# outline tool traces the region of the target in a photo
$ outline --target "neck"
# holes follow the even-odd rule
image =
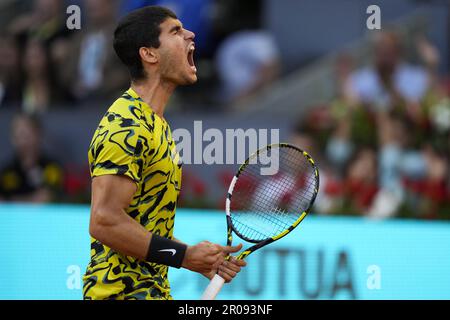
[[[132,81],[131,88],[141,97],[144,102],[148,104],[153,111],[159,116],[163,118],[164,111],[169,99],[176,87],[173,83],[168,83],[164,81],[160,78],[156,79],[148,79],[141,81]]]

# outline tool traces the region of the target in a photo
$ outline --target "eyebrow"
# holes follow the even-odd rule
[[[178,31],[182,29],[182,26],[178,25],[173,26],[170,30],[169,33],[171,33],[175,31]]]

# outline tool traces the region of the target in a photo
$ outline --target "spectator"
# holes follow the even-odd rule
[[[84,11],[87,15],[87,20],[85,24],[73,41],[71,51],[72,55],[69,59],[69,65],[62,71],[66,71],[62,77],[66,78],[71,87],[73,95],[77,100],[85,101],[92,98],[107,99],[115,95],[119,92],[125,89],[128,84],[128,77],[126,69],[123,67],[114,52],[112,44],[113,34],[115,25],[117,1],[103,0],[84,0]]]
[[[9,201],[16,201],[40,203],[53,201],[56,200],[61,190],[63,182],[63,173],[61,167],[54,161],[43,153],[41,146],[42,132],[41,127],[36,117],[24,114],[19,114],[12,120],[12,133],[11,138],[15,153],[13,157],[6,166],[0,169],[0,198]]]
[[[373,204],[369,210],[368,215],[375,218],[385,218],[393,216],[397,211],[403,201],[404,193],[402,184],[401,167],[402,160],[408,144],[408,135],[404,122],[381,110],[377,115],[377,127],[379,151],[377,155],[378,161],[379,184],[380,188],[377,193]]]
[[[20,62],[19,49],[15,40],[10,36],[4,35],[0,35],[0,41],[2,44],[0,47],[0,107],[13,105],[15,106],[20,105],[21,91],[21,81]]]
[[[55,98],[58,97],[58,102],[70,103],[70,97],[66,89],[62,84],[65,84],[65,79],[61,77],[59,71],[66,69],[66,65],[69,58],[69,48],[68,44],[74,32],[66,27],[66,14],[64,1],[58,0],[34,0],[31,11],[24,14],[13,20],[8,29],[10,34],[17,40],[20,51],[26,52],[21,58],[23,59],[21,67],[26,74],[25,83],[23,83],[21,104],[26,111],[37,112],[45,111],[49,105],[55,102]],[[40,81],[39,76],[45,78]],[[31,57],[38,61],[32,61]]]
[[[25,43],[29,37],[35,38],[40,40],[47,46],[59,38],[69,36],[69,31],[66,27],[66,22],[65,9],[63,6],[64,2],[60,0],[34,0],[32,11],[24,14],[13,21],[9,28],[10,33],[19,38],[23,44]]]
[[[347,105],[345,99],[352,95],[351,81],[349,81],[352,74],[352,70],[354,69],[354,60],[352,56],[348,53],[344,52],[339,54],[336,58],[333,67],[333,78],[336,88],[336,96],[337,102],[342,103],[344,108],[342,108],[344,110],[339,110],[340,108],[335,108],[334,112],[341,113],[347,111],[348,107],[354,107],[354,105]]]
[[[448,153],[447,155],[427,145],[424,150],[424,154],[427,165],[426,178],[424,182],[424,187],[423,196],[425,205],[420,208],[422,212],[418,213],[424,215],[436,218],[440,212],[440,208],[444,207],[446,201],[448,202],[449,191],[448,186],[449,170]]]
[[[336,126],[327,142],[326,149],[327,159],[329,159],[330,163],[338,169],[342,170],[346,165],[352,154],[354,148],[354,144],[351,140],[351,122],[345,117],[337,120]]]
[[[233,103],[243,99],[259,90],[276,79],[280,71],[280,54],[277,46],[272,36],[264,31],[259,30],[257,31],[245,31],[237,32],[226,38],[219,47],[217,51],[216,61],[218,73],[222,82],[221,96],[225,103]]]
[[[344,194],[344,210],[351,214],[356,214],[361,215],[366,214],[371,205],[378,190],[377,156],[375,150],[370,147],[362,147],[357,151],[349,162],[346,172],[346,175],[343,188]]]
[[[403,60],[401,45],[397,35],[392,32],[382,32],[375,38],[374,51],[375,56],[373,65],[364,67],[351,74],[347,91],[347,99],[352,103],[362,103],[369,106],[373,111],[390,110],[395,107],[406,106],[406,110],[412,118],[416,120],[419,115],[419,103],[426,93],[430,86],[431,82],[430,76],[424,68],[411,65]]]
[[[41,113],[47,110],[49,106],[55,104],[58,100],[58,95],[62,93],[58,88],[58,84],[54,77],[52,66],[48,52],[45,48],[43,43],[36,39],[29,39],[26,45],[23,62],[24,76],[24,81],[22,91],[22,109],[28,113]]]
[[[427,144],[422,151],[424,166],[424,172],[420,179],[413,179],[409,176],[405,181],[405,185],[407,196],[406,208],[413,213],[408,217],[417,218],[426,218],[430,219],[443,218],[449,218],[449,198],[450,194],[449,185],[449,168],[448,155],[430,144]]]

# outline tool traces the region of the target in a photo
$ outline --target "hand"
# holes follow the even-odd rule
[[[202,274],[210,280],[216,273],[222,277],[226,283],[232,282],[230,281],[242,270],[240,269],[248,264],[244,260],[240,259],[239,260],[234,257],[230,257],[229,261],[225,260],[216,270],[212,270],[207,273]],[[242,248],[242,244],[237,245],[239,246],[229,247],[231,246],[223,247],[225,251],[229,250],[228,253],[233,253],[238,252]]]
[[[219,266],[218,271],[217,273],[225,280],[225,284],[231,282],[234,277],[241,271],[241,268],[246,266],[247,264],[243,259],[239,259],[239,260],[234,257],[230,257],[230,260],[226,261],[225,261]]]
[[[225,255],[223,251],[223,247],[217,244],[212,243],[207,241],[204,241],[194,246],[188,246],[183,260],[182,267],[190,270],[196,272],[203,273],[207,273],[218,268],[219,265],[223,263]]]
[[[416,37],[415,43],[416,41],[416,47],[420,57],[425,63],[429,68],[435,68],[439,65],[440,59],[440,55],[438,50],[425,36],[421,36],[417,38]]]

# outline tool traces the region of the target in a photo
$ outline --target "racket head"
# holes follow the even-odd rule
[[[226,201],[226,208],[228,232],[228,245],[232,240],[232,231],[242,239],[255,245],[238,256],[242,258],[260,247],[281,238],[293,230],[304,218],[311,209],[319,189],[319,171],[313,159],[308,153],[293,145],[285,143],[267,145],[253,153],[241,166],[230,184]],[[279,162],[274,172],[262,173],[268,158]]]

